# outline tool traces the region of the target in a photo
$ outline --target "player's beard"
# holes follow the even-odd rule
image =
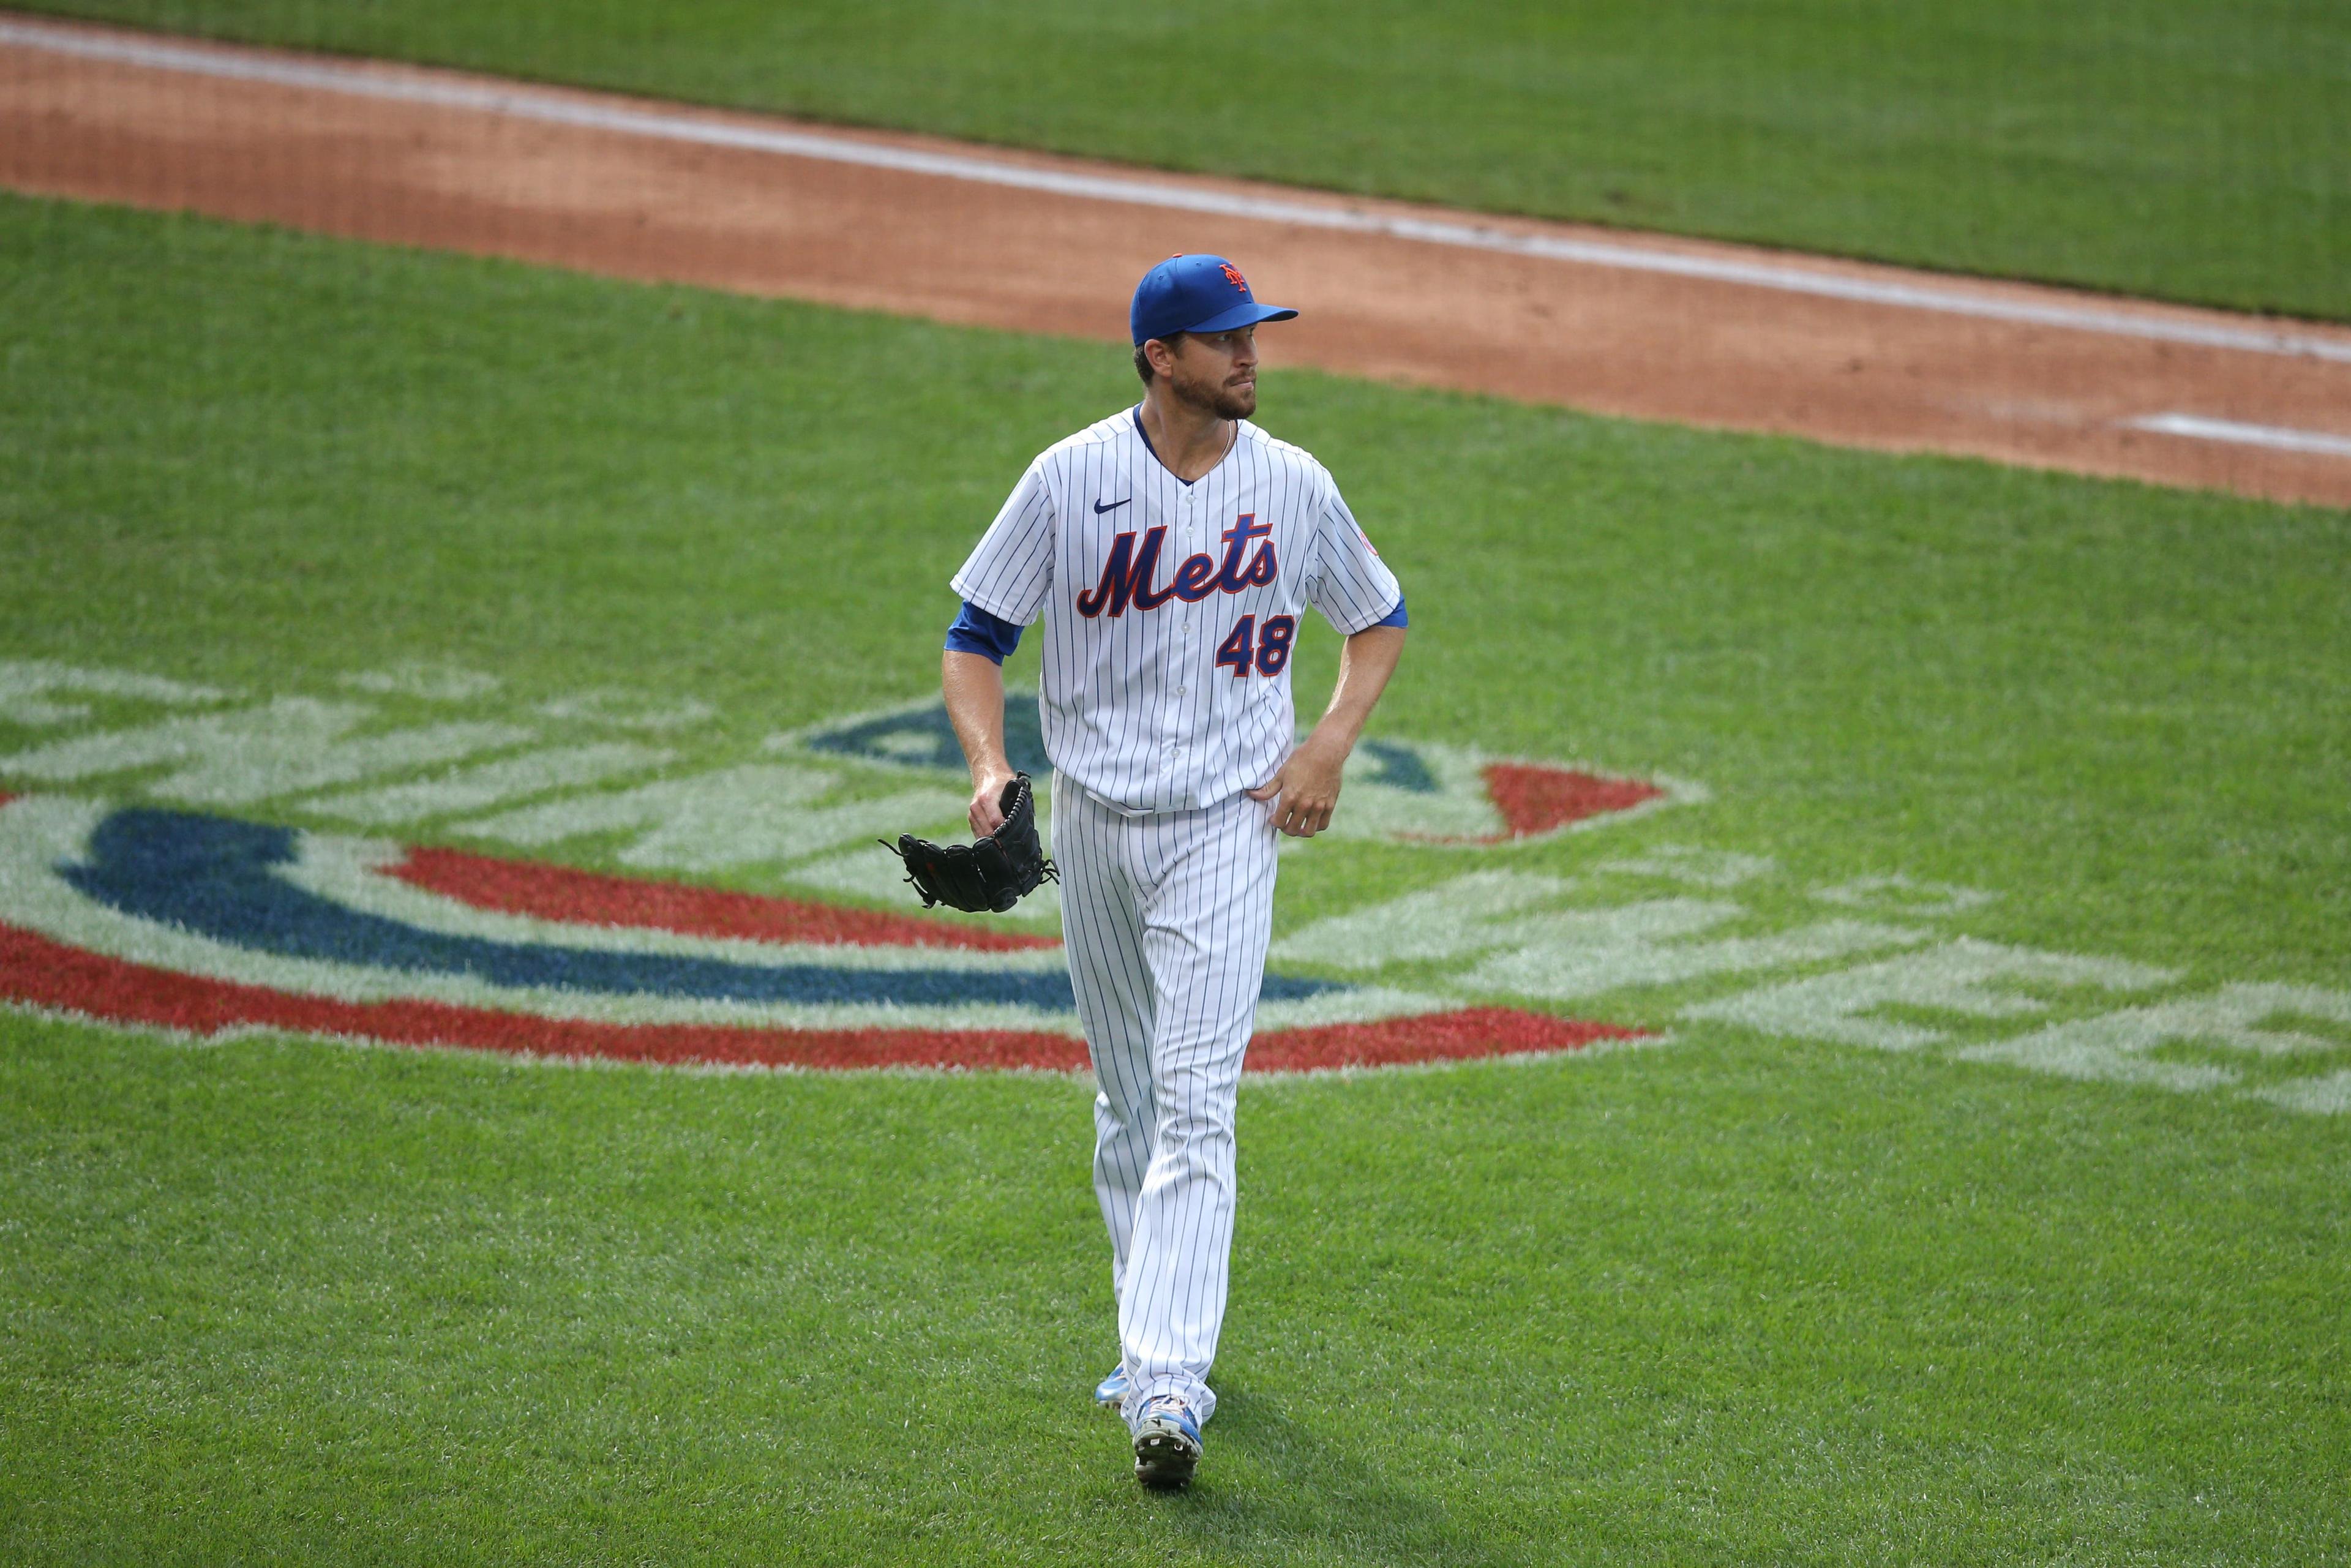
[[[1252,415],[1258,403],[1253,379],[1236,385],[1178,375],[1171,377],[1170,386],[1176,397],[1190,406],[1226,420],[1240,420]]]

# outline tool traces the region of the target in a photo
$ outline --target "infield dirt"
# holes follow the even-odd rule
[[[137,58],[146,35],[0,17],[0,183],[22,191],[287,225],[310,230],[1002,328],[1121,342],[1132,279],[1161,255],[1210,249],[1243,259],[1260,297],[1303,308],[1269,346],[1274,362],[1705,426],[1787,433],[1856,447],[1967,454],[2010,463],[2351,506],[2351,457],[2324,449],[2351,440],[2351,331],[1736,247],[1164,174],[904,135],[856,131],[436,71],[178,41]],[[2059,325],[1419,238],[1230,211],[1251,202],[1675,258],[1935,295],[1999,311],[2106,319],[2107,327]],[[1091,191],[1051,190],[697,140],[694,126],[716,138],[760,130],[1059,175]],[[2321,450],[2296,451],[2148,430],[2134,422],[2179,417],[2303,433]],[[2177,334],[2276,335],[2299,353],[2162,340],[2112,321]],[[1145,187],[1213,199],[1219,213],[1102,192]],[[270,79],[252,63],[312,67],[306,80]],[[625,123],[651,114],[689,131],[652,136]]]

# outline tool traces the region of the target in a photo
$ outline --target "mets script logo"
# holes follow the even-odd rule
[[[1219,536],[1224,547],[1221,561],[1203,553],[1186,559],[1164,589],[1150,586],[1156,576],[1166,529],[1163,525],[1146,529],[1138,549],[1134,531],[1116,535],[1096,587],[1078,592],[1073,604],[1085,618],[1121,617],[1129,606],[1148,612],[1173,600],[1194,604],[1216,593],[1238,594],[1254,586],[1271,586],[1279,578],[1279,565],[1270,524],[1259,524],[1254,514],[1242,514]],[[1258,545],[1246,568],[1241,559],[1252,542]]]
[[[134,673],[0,663],[0,716],[14,747],[0,755],[0,1002],[205,1037],[260,1030],[559,1056],[805,1067],[1081,1068],[1086,1061],[1049,890],[1013,922],[922,916],[874,833],[927,827],[944,835],[961,810],[960,754],[936,702],[872,713],[767,740],[755,759],[681,769],[673,750],[711,710],[582,693],[496,718],[461,711],[491,700],[478,681],[354,675],[337,696],[252,698]],[[1350,777],[1347,834],[1468,848],[1574,830],[1694,797],[1688,787],[1376,738],[1366,742]],[[1273,966],[1263,984],[1252,1070],[1306,1070],[1578,1048],[1641,1030],[1386,986],[1311,961]],[[1014,702],[1011,748],[1018,765],[1045,775],[1033,702]],[[611,863],[611,871],[559,862],[559,854]]]

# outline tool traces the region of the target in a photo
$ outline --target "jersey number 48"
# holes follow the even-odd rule
[[[1217,667],[1229,667],[1235,678],[1248,677],[1252,669],[1268,677],[1278,676],[1287,665],[1296,625],[1295,618],[1288,615],[1269,618],[1259,632],[1254,615],[1244,615],[1217,650],[1215,663]]]

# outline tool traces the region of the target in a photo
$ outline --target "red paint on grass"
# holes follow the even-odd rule
[[[396,1044],[452,1046],[514,1052],[674,1063],[694,1062],[841,1068],[894,1065],[1072,1069],[1085,1062],[1083,1042],[1063,1035],[1005,1030],[822,1030],[741,1029],[693,1024],[618,1024],[538,1016],[417,999],[361,1002],[290,993],[141,965],[60,945],[35,932],[0,924],[0,997],[113,1022],[152,1025],[206,1035],[247,1026],[360,1038]]]
[[[559,866],[477,855],[444,848],[414,848],[385,874],[480,909],[566,922],[659,929],[695,936],[830,945],[929,946],[998,951],[1058,946],[1057,937],[971,927],[880,912],[845,908],[794,899],[634,879]]]
[[[1544,833],[1592,817],[1625,810],[1666,797],[1666,789],[1643,780],[1608,778],[1580,771],[1534,765],[1494,761],[1481,769],[1489,793],[1508,826],[1508,832],[1487,842]]]
[[[1480,1008],[1368,1022],[1300,1028],[1259,1035],[1250,1045],[1247,1065],[1250,1071],[1303,1071],[1348,1067],[1372,1067],[1514,1054],[1581,1050],[1594,1040],[1642,1038],[1649,1031],[1588,1020],[1564,1019],[1504,1009]]]
[[[892,1066],[1074,1071],[1087,1064],[1084,1044],[1074,1037],[1039,1031],[984,1030],[742,1029],[696,1024],[621,1024],[551,1018],[420,999],[363,1002],[292,993],[168,970],[69,947],[29,930],[0,924],[0,998],[118,1024],[157,1026],[200,1035],[258,1027],[415,1046],[443,1046],[552,1056],[641,1061],[842,1069]],[[1593,1040],[1636,1038],[1643,1030],[1496,1009],[1475,1009],[1387,1020],[1271,1031],[1252,1041],[1248,1062],[1251,1071],[1305,1071],[1580,1049]]]

